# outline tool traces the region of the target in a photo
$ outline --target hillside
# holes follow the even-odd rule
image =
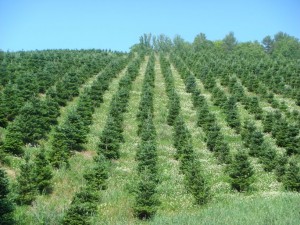
[[[114,52],[103,50],[49,50],[41,51],[1,52],[0,59],[0,187],[4,190],[0,194],[1,211],[0,224],[242,224],[299,224],[300,218],[300,76],[300,45],[299,40],[280,32],[271,39],[266,38],[261,44],[257,42],[238,43],[231,32],[221,41],[208,41],[204,34],[199,34],[191,44],[177,36],[173,41],[163,35],[152,39],[150,35],[141,36],[139,44],[132,46],[130,53]]]

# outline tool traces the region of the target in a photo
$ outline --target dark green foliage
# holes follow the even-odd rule
[[[169,105],[168,107],[169,111],[167,119],[168,126],[169,125],[171,126],[174,125],[175,120],[179,113],[180,109],[180,102],[179,98],[177,94],[173,92],[172,96],[169,99]]]
[[[52,165],[57,168],[64,166],[69,167],[69,160],[68,160],[71,154],[71,152],[66,143],[65,140],[67,138],[65,133],[62,127],[56,127],[55,132],[53,135],[52,145],[52,149],[49,154],[49,159]]]
[[[33,173],[35,186],[40,194],[48,194],[52,192],[52,179],[53,175],[51,166],[45,154],[45,149],[41,148],[34,161],[34,169]]]
[[[20,173],[17,178],[18,185],[17,194],[17,200],[18,204],[23,205],[29,205],[35,200],[37,192],[36,187],[34,180],[34,176],[33,172],[34,166],[29,160],[29,156],[25,156],[25,161],[20,167]]]
[[[268,172],[270,172],[274,169],[275,169],[277,161],[277,155],[275,149],[266,144],[262,144],[264,145],[262,146],[259,160],[263,165],[264,170]]]
[[[22,155],[24,151],[22,147],[23,145],[22,137],[23,139],[22,133],[19,127],[15,123],[11,123],[9,127],[8,128],[9,132],[7,132],[7,133],[4,144],[3,145],[3,150],[8,153],[15,155]]]
[[[47,96],[44,103],[43,111],[43,115],[45,122],[47,126],[45,126],[45,132],[50,130],[49,129],[50,125],[56,125],[57,123],[57,118],[58,118],[60,114],[59,109],[59,105],[56,100],[55,97],[52,97],[47,95]]]
[[[203,104],[205,104],[204,101],[205,103],[205,99],[201,94],[201,93],[198,89],[196,90],[192,93],[192,99],[194,108],[196,108],[196,109]]]
[[[207,132],[207,146],[210,151],[214,151],[214,146],[215,148],[216,144],[218,138],[222,138],[223,140],[223,138],[220,132],[220,127],[216,124],[212,124],[211,128],[210,126]]]
[[[62,224],[69,225],[76,225],[80,224],[85,225],[91,224],[89,221],[89,219],[92,215],[96,213],[97,207],[97,202],[99,202],[99,197],[97,193],[96,194],[94,190],[87,188],[83,188],[78,192],[76,193],[72,201],[70,206],[65,215],[63,219]]]
[[[277,180],[280,182],[284,181],[283,180],[283,178],[286,172],[287,167],[288,159],[287,155],[283,154],[285,155],[278,155],[277,160],[276,166],[275,169],[275,173],[277,177]]]
[[[101,190],[105,190],[107,189],[107,185],[106,181],[108,178],[108,167],[109,165],[107,159],[101,154],[97,154],[99,155],[95,156],[94,161],[97,164],[89,171],[87,171],[84,175],[85,180],[86,178],[87,184],[92,190],[98,191]]]
[[[188,190],[191,192],[195,199],[195,203],[201,205],[203,205],[207,203],[211,197],[210,186],[208,182],[206,177],[204,175],[199,162],[194,161],[190,163],[190,164],[185,177],[187,184]]]
[[[273,114],[271,113],[267,113],[263,120],[262,121],[264,129],[264,132],[270,133],[272,131],[273,127]]]
[[[71,99],[79,94],[79,90],[78,89],[80,85],[78,74],[74,72],[69,72],[62,78],[64,79],[57,83],[56,88],[58,100],[58,102],[61,106],[65,106],[67,101],[73,100]]]
[[[224,107],[226,115],[226,120],[228,124],[231,128],[235,129],[235,130],[238,134],[240,131],[241,124],[240,121],[236,104],[236,100],[232,97],[230,97],[227,102],[226,102]]]
[[[231,163],[231,159],[230,150],[228,145],[221,136],[219,137],[218,137],[216,142],[215,145],[214,150],[214,154],[221,164],[222,163],[229,164]]]
[[[215,86],[212,91],[213,99],[215,105],[220,107],[224,107],[225,102],[226,104],[227,98],[224,92],[216,86]]]
[[[285,175],[283,179],[283,183],[286,190],[291,191],[295,191],[300,192],[300,168],[297,161],[295,159],[290,161],[286,171]]]
[[[15,123],[17,127],[18,125],[22,134],[22,139],[24,144],[29,143],[36,144],[37,141],[44,137],[45,133],[51,128],[47,126],[45,118],[43,114],[46,110],[44,112],[43,107],[43,103],[41,102],[37,99],[33,99],[33,101],[32,102],[28,102],[21,108],[19,116],[15,119],[14,123]]]
[[[5,225],[10,225],[15,224],[13,216],[14,208],[12,200],[11,199],[10,200],[8,196],[10,192],[9,188],[9,184],[7,176],[5,171],[1,168],[0,169],[0,224]]]
[[[276,144],[281,147],[285,147],[287,151],[288,155],[295,154],[299,154],[300,139],[298,135],[299,134],[299,130],[296,125],[291,125],[283,118],[277,118],[279,119],[275,119],[275,123],[272,130],[272,136],[276,138]]]
[[[252,167],[248,159],[248,155],[245,151],[241,150],[236,154],[230,168],[229,177],[230,175],[230,180],[232,188],[240,192],[248,191],[250,187],[250,186],[253,182],[253,176],[254,172]]]
[[[148,219],[151,217],[156,213],[158,205],[160,204],[157,195],[156,186],[156,182],[157,181],[153,180],[153,176],[150,169],[146,168],[140,172],[139,175],[139,180],[137,186],[138,187],[136,196],[135,200],[134,211],[135,215],[140,219]]]
[[[2,124],[0,125],[4,127],[7,125],[7,121],[12,121],[18,113],[22,104],[22,99],[21,101],[20,93],[16,86],[17,85],[11,84],[13,83],[8,83],[3,91],[2,99],[1,104],[1,118]]]
[[[154,141],[152,140],[148,140],[150,141],[142,141],[139,147],[136,155],[136,159],[138,162],[138,168],[137,166],[138,172],[142,172],[146,167],[150,171],[153,176],[153,178],[154,180],[157,173],[157,154],[156,145]]]
[[[190,74],[190,75],[186,77],[185,81],[186,91],[189,93],[193,93],[195,91],[196,87],[196,81],[194,75]]]
[[[86,127],[92,123],[92,117],[94,110],[94,108],[91,100],[89,95],[86,93],[89,91],[86,91],[80,96],[77,108],[77,112],[81,119],[81,120]]]
[[[245,106],[246,109],[249,110],[250,113],[255,115],[255,119],[259,120],[262,119],[262,115],[263,113],[262,109],[259,104],[259,101],[257,97],[249,97],[249,100],[248,100],[246,105]]]
[[[249,154],[252,156],[260,156],[262,153],[263,149],[263,144],[264,140],[263,135],[260,131],[258,131],[253,122],[247,121],[244,124],[241,135],[244,143],[245,147],[249,148]]]
[[[19,91],[22,102],[28,101],[29,100],[37,94],[38,94],[38,89],[37,78],[35,74],[27,73],[29,74],[23,74],[23,75],[18,77],[16,81],[17,87]]]
[[[109,117],[100,137],[100,141],[98,145],[98,151],[103,154],[106,158],[111,159],[118,159],[120,156],[119,147],[120,149],[120,137],[119,139],[120,134],[118,130],[116,130],[117,124],[116,126],[116,122],[113,117]]]

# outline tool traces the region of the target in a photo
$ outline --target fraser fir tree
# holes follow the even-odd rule
[[[180,101],[178,96],[176,92],[173,92],[173,93],[169,101],[169,110],[167,120],[168,125],[173,126],[177,116],[179,115],[180,109]]]
[[[19,156],[23,154],[24,152],[23,147],[22,149],[23,143],[22,138],[23,138],[21,130],[20,132],[20,127],[16,126],[18,125],[14,123],[12,123],[8,126],[7,131],[8,129],[7,133],[3,146],[3,150],[8,153]]]
[[[230,172],[229,174],[232,188],[240,192],[248,191],[250,187],[250,186],[253,182],[253,176],[254,172],[252,167],[248,159],[248,155],[247,154],[244,150],[240,150],[235,156],[234,160],[231,165]]]
[[[79,192],[76,193],[71,203],[69,208],[66,213],[63,219],[62,224],[69,225],[76,225],[80,224],[85,225],[92,224],[89,222],[89,218],[95,213],[96,213],[97,207],[97,203],[99,200],[99,195],[93,190],[87,187],[86,188],[82,188]]]
[[[56,126],[55,132],[53,136],[52,145],[52,149],[49,154],[49,160],[53,167],[58,168],[65,166],[68,168],[69,166],[69,160],[68,160],[71,154],[71,152],[67,145],[66,141],[64,140],[67,138],[63,128],[59,126],[57,128]]]
[[[284,176],[283,183],[286,190],[291,191],[295,191],[300,192],[300,168],[297,161],[294,159],[292,159],[289,163],[286,172]]]
[[[120,149],[119,137],[119,133],[116,129],[116,123],[113,118],[109,117],[108,120],[107,124],[106,124],[100,137],[100,141],[98,145],[98,149],[99,153],[103,154],[106,158],[111,159],[118,159],[120,156],[119,147]]]
[[[45,155],[45,149],[43,148],[41,148],[34,161],[34,182],[38,191],[41,194],[45,193],[46,194],[50,193],[52,190],[52,181],[51,181],[53,176],[51,167],[48,160]]]
[[[5,225],[11,225],[15,224],[13,217],[13,215],[14,207],[12,202],[9,198],[8,196],[10,192],[9,188],[9,184],[7,176],[5,171],[1,168],[0,169],[0,224]]]
[[[144,170],[139,173],[139,177],[137,194],[135,199],[134,212],[136,216],[140,219],[148,219],[154,215],[156,214],[157,208],[160,203],[157,197],[156,186],[156,182],[157,181],[153,180],[153,176],[148,168],[145,168]]]
[[[264,170],[268,172],[270,172],[274,169],[275,169],[277,162],[277,155],[275,150],[271,147],[268,144],[264,143],[261,149],[261,151],[260,155],[259,160],[263,165]]]
[[[107,188],[106,180],[108,179],[108,161],[102,154],[98,154],[94,159],[95,165],[92,169],[84,174],[84,177],[87,181],[87,185],[92,189],[96,191],[101,190],[106,190]]]
[[[25,156],[25,161],[20,167],[20,173],[18,177],[17,176],[18,188],[17,195],[18,193],[17,202],[21,205],[28,205],[32,203],[35,200],[37,192],[36,187],[34,180],[33,168],[34,168],[33,164],[28,160],[30,160],[29,156]]]
[[[187,183],[188,190],[191,192],[195,199],[196,204],[202,205],[207,203],[211,197],[210,186],[208,183],[207,179],[204,175],[200,165],[199,162],[193,161],[191,161],[188,168],[185,178]]]

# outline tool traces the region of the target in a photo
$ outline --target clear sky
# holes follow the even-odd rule
[[[106,0],[0,0],[0,49],[7,51],[68,48],[72,49],[91,48],[127,51],[131,46],[139,41],[139,37],[144,33],[159,34],[163,33],[172,38],[177,34],[188,41],[192,41],[197,34],[204,32],[209,40],[223,39],[228,32],[233,31],[239,42],[259,40],[260,42],[267,34],[272,36],[277,32],[282,31],[300,39],[300,0],[197,0]]]

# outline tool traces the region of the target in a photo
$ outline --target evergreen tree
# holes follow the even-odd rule
[[[65,132],[65,137],[67,138],[63,141],[65,141],[67,146],[70,150],[76,150],[78,151],[83,149],[83,145],[87,140],[86,141],[87,130],[85,129],[83,121],[81,120],[82,118],[78,115],[77,111],[72,111],[68,113],[67,119],[63,125],[63,132]]]
[[[100,190],[106,190],[107,188],[106,180],[108,179],[108,162],[106,158],[101,154],[98,154],[94,159],[94,161],[96,164],[92,169],[84,174],[84,178],[87,180],[87,185],[92,189],[97,191]]]
[[[96,214],[97,206],[97,202],[99,201],[99,197],[97,193],[93,190],[88,188],[83,188],[78,192],[76,193],[72,201],[70,206],[65,215],[63,219],[62,224],[69,225],[79,225],[77,224],[86,225],[90,224],[89,219],[95,212]]]
[[[277,177],[277,180],[280,182],[282,182],[285,174],[286,172],[287,167],[288,159],[286,154],[282,154],[284,155],[278,155],[277,160],[276,166],[275,169],[275,173]]]
[[[86,91],[85,93],[81,95],[79,101],[77,109],[77,111],[80,117],[81,117],[84,124],[86,126],[90,125],[92,122],[92,117],[94,110],[94,108],[91,100],[89,96]]]
[[[226,101],[224,108],[225,106],[226,120],[227,122],[230,127],[234,129],[238,133],[240,132],[240,128],[241,124],[240,121],[236,104],[236,100],[232,97],[229,97],[227,103]]]
[[[110,117],[107,119],[107,123],[104,128],[100,137],[100,141],[98,145],[98,149],[99,153],[103,154],[106,158],[111,159],[118,159],[120,156],[119,147],[120,149],[119,135],[120,135],[118,131],[116,129],[116,123],[112,117]]]
[[[58,168],[59,168],[63,166],[69,167],[69,160],[68,160],[71,154],[71,152],[67,145],[66,141],[64,140],[67,138],[63,128],[59,126],[57,128],[56,126],[55,132],[53,135],[52,145],[52,149],[49,154],[49,160],[53,167]]]
[[[50,127],[50,125],[57,125],[57,118],[59,117],[60,113],[59,109],[59,105],[56,98],[47,95],[46,99],[43,103],[43,118],[48,127]]]
[[[14,207],[12,202],[9,198],[8,196],[10,192],[9,188],[9,184],[7,176],[5,172],[1,167],[0,170],[0,224],[5,225],[10,225],[15,224],[13,217],[13,215]]]
[[[246,152],[242,150],[240,150],[235,156],[234,160],[231,165],[230,172],[229,174],[232,188],[240,192],[243,192],[249,190],[250,186],[253,182],[253,178],[252,177],[254,173],[253,169],[248,159],[248,156]]]
[[[22,149],[23,144],[22,137],[23,139],[22,133],[19,127],[14,123],[12,123],[8,126],[7,131],[8,129],[3,146],[3,150],[8,153],[16,155],[22,155],[24,152],[23,147]]]
[[[179,97],[176,92],[173,92],[169,101],[169,107],[168,105],[169,110],[167,120],[168,125],[173,126],[177,116],[179,115],[180,109],[180,101]]]
[[[284,177],[283,182],[285,189],[291,191],[295,191],[300,192],[300,168],[297,161],[294,159],[290,161],[288,166]]]
[[[195,199],[196,204],[202,205],[207,203],[209,200],[211,196],[210,187],[206,178],[203,174],[203,172],[200,166],[199,162],[194,161],[190,163],[188,170],[185,177],[189,191],[192,193]]]
[[[216,142],[215,145],[214,149],[214,153],[216,157],[219,161],[221,163],[229,164],[231,163],[231,159],[230,150],[228,145],[224,140],[223,138],[219,137]]]
[[[41,194],[45,193],[46,194],[50,193],[52,190],[52,181],[51,181],[53,176],[51,167],[48,160],[45,155],[45,149],[43,148],[41,148],[34,161],[34,173],[33,171],[34,177],[34,182],[38,191]]]
[[[144,170],[139,173],[139,178],[137,194],[135,200],[134,211],[136,216],[140,219],[148,219],[151,217],[156,213],[159,202],[157,197],[156,188],[156,181],[152,179],[154,177],[153,176],[148,168],[145,168]]]
[[[263,151],[260,153],[260,157],[259,159],[262,164],[265,171],[270,172],[274,169],[275,169],[277,161],[277,156],[276,152],[273,148],[268,145],[264,143],[261,149]]]
[[[273,125],[273,114],[271,113],[267,113],[263,120],[262,121],[264,129],[264,132],[268,132],[269,134],[271,132],[273,128],[272,129]]]
[[[20,167],[20,173],[18,177],[17,178],[18,185],[17,194],[18,194],[17,201],[20,205],[24,205],[24,204],[28,205],[32,203],[35,200],[36,196],[36,191],[37,193],[36,186],[34,180],[33,170],[34,166],[33,166],[32,162],[29,161],[29,156],[25,156],[25,161]]]

